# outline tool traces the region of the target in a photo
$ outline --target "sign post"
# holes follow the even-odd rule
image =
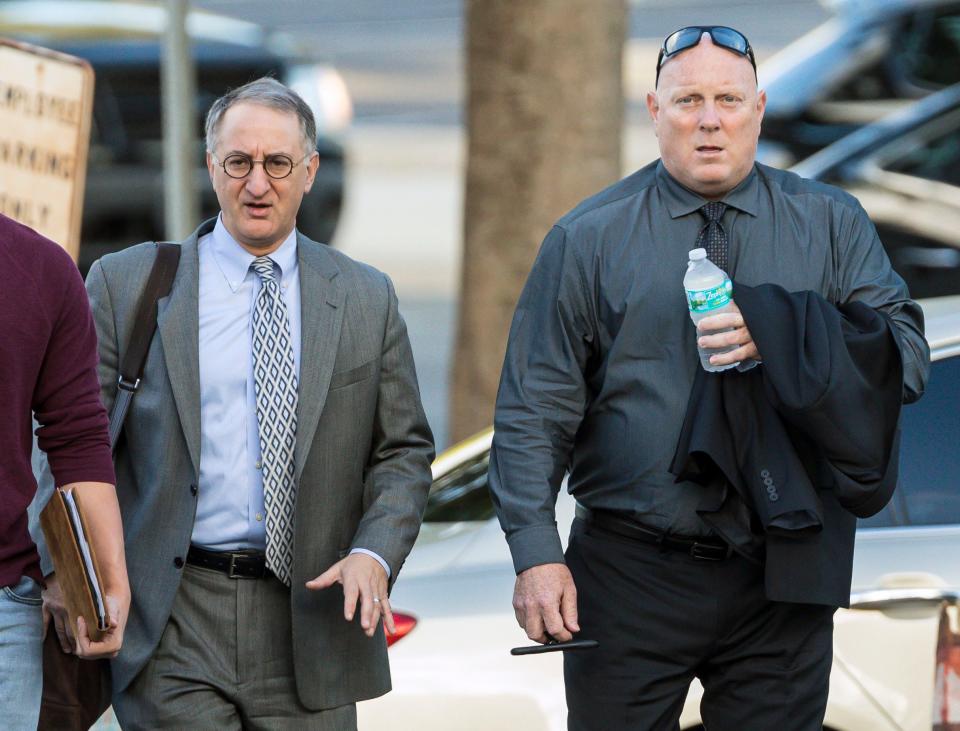
[[[77,261],[92,110],[94,75],[90,64],[78,58],[30,45],[0,38],[0,212],[23,223],[63,246]]]

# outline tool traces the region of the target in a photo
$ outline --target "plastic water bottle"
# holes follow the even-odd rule
[[[683,279],[690,315],[695,325],[704,318],[729,311],[732,304],[732,284],[727,274],[708,259],[704,248],[697,248],[690,251],[687,271]],[[702,368],[709,372],[716,372],[735,367],[738,363],[721,366],[712,365],[709,360],[711,355],[728,352],[740,346],[734,345],[721,348],[703,348],[698,345]],[[711,331],[711,334],[732,331],[733,327],[722,330]],[[697,337],[702,334],[698,330]]]

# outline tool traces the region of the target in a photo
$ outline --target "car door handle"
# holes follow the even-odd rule
[[[850,610],[881,610],[909,604],[960,604],[960,589],[944,587],[911,587],[907,588],[881,588],[851,593]]]

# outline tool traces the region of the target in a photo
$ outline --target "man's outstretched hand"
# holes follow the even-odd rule
[[[387,594],[388,578],[383,566],[375,559],[363,553],[354,553],[337,562],[321,575],[306,583],[307,589],[320,590],[328,588],[339,582],[343,587],[344,595],[344,616],[347,621],[353,621],[359,600],[360,606],[360,623],[366,635],[372,637],[382,616],[386,630],[390,633],[395,633],[394,621]]]

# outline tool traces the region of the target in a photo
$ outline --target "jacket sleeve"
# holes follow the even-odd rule
[[[511,550],[517,574],[535,565],[565,561],[555,519],[556,498],[569,463],[570,452],[586,406],[588,392],[584,374],[596,339],[586,275],[565,230],[557,225],[547,234],[521,295],[510,330],[494,416],[495,429],[490,466],[490,487],[495,508]]]
[[[86,287],[97,334],[99,359],[97,371],[100,388],[101,400],[109,414],[115,399],[119,374],[119,345],[112,301],[105,273],[99,259],[92,266],[87,276]]]
[[[917,303],[911,299],[905,282],[892,268],[890,262],[873,225],[863,208],[856,202],[851,205],[840,206],[840,219],[838,223],[838,268],[839,274],[837,304],[844,304],[858,301],[884,313],[891,319],[903,366],[903,403],[910,403],[919,399],[923,392],[929,375],[930,363],[929,348],[925,339],[923,312]]]
[[[37,549],[40,559],[41,572],[45,578],[53,573],[55,569],[40,523],[40,515],[52,496],[55,489],[54,479],[45,454],[37,447],[36,440],[34,440],[31,458],[32,469],[38,484],[38,488],[34,498],[28,508],[28,529]]]
[[[887,503],[896,485],[898,466],[898,426],[903,390],[903,375],[899,347],[890,316],[859,301],[836,306],[812,291],[790,293],[776,285],[760,285],[754,288],[739,285],[737,301],[761,352],[777,355],[765,360],[762,372],[766,398],[786,421],[799,431],[794,448],[807,441],[816,446],[811,475],[819,488],[829,486],[844,509],[862,518],[874,514]]]
[[[392,282],[384,275],[387,294],[387,314],[382,346],[378,392],[373,435],[364,489],[364,512],[351,546],[374,552],[390,565],[390,581],[394,581],[418,534],[431,483],[431,462],[434,456],[433,438],[422,407],[411,347]]]

